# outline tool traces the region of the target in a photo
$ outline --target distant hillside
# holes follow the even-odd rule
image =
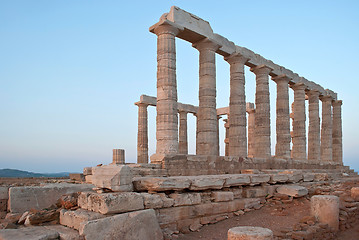
[[[69,177],[69,173],[68,172],[56,173],[36,173],[25,171],[14,169],[0,169],[0,177],[5,177],[9,178],[14,177],[20,178],[37,177]]]

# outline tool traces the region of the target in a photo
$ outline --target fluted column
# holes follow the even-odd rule
[[[237,53],[231,55],[225,59],[230,65],[230,90],[229,111],[231,118],[229,119],[229,123],[231,131],[229,133],[229,156],[239,156],[243,157],[247,156],[247,150],[246,115],[246,108],[245,85],[244,65],[248,59],[241,55]]]
[[[228,117],[227,115],[227,119],[223,119],[223,121],[226,123],[224,124],[225,130],[225,137],[224,141],[225,145],[225,156],[229,156],[229,128]]]
[[[256,77],[256,86],[255,103],[256,107],[255,126],[255,150],[254,157],[261,158],[271,158],[271,150],[270,127],[270,105],[268,75],[272,70],[269,66],[261,65],[250,69],[255,73]]]
[[[291,87],[294,91],[293,114],[293,142],[292,155],[293,159],[298,160],[304,160],[307,158],[306,149],[306,126],[305,97],[305,92],[306,86],[302,83],[297,83]]]
[[[343,163],[342,139],[342,112],[341,108],[342,102],[341,100],[337,100],[332,102],[333,110],[333,126],[332,139],[333,145],[332,147],[333,151],[332,155],[333,157],[333,161],[337,163],[342,165]]]
[[[215,52],[220,46],[206,38],[192,45],[199,51],[199,106],[197,116],[197,128],[196,151],[197,155],[218,155],[218,148],[216,147],[217,139],[217,123],[216,100],[216,75]]]
[[[320,160],[320,127],[319,106],[319,91],[313,90],[309,90],[311,91],[308,91],[307,95],[309,99],[309,119],[308,140],[308,161],[312,161],[317,162]]]
[[[288,85],[290,78],[285,75],[282,75],[272,78],[277,84],[277,89],[276,112],[276,144],[275,153],[276,157],[285,159],[289,159],[291,154],[290,145],[291,141],[290,128],[289,103]]]
[[[321,138],[321,161],[324,162],[329,163],[327,162],[332,162],[332,97],[328,95],[323,96],[319,99],[322,101],[322,117]]]
[[[138,106],[138,123],[137,144],[137,163],[148,163],[148,116],[147,109],[148,105],[144,103],[138,103],[134,103]]]
[[[255,153],[255,110],[254,108],[248,110],[248,157],[254,157]]]
[[[183,111],[180,111],[179,114],[180,118],[179,135],[179,153],[182,154],[188,154],[188,146],[187,127],[187,112]]]
[[[177,96],[176,65],[176,57],[175,36],[178,34],[179,30],[165,22],[165,23],[155,28],[154,31],[158,37],[157,42],[157,104],[156,108],[157,112],[156,121],[156,137],[157,141],[156,148],[156,154],[160,155],[169,154],[174,154],[178,153],[178,129]]]

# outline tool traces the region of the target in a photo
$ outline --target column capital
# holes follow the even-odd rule
[[[282,74],[275,77],[272,77],[272,80],[277,83],[282,82],[290,83],[288,82],[293,78],[291,78],[284,74]]]
[[[268,66],[263,64],[264,65],[260,65],[250,68],[250,72],[251,71],[256,74],[268,74],[274,69]]]
[[[162,34],[170,34],[174,36],[176,36],[182,29],[183,31],[183,27],[180,26],[167,20],[164,20],[150,27],[150,32],[152,32],[156,34],[158,36]]]
[[[310,96],[317,97],[319,98],[320,94],[320,92],[318,90],[314,89],[310,90],[309,89],[306,93],[310,98]]]
[[[296,83],[290,87],[295,91],[298,90],[304,90],[308,87],[304,84],[305,83],[300,82]]]
[[[335,106],[336,107],[340,107],[342,104],[342,100],[333,100],[332,102],[333,108]]]
[[[319,97],[322,102],[332,102],[333,100],[332,96],[328,95],[324,95]]]
[[[133,103],[139,107],[141,106],[145,107],[148,107],[149,104],[148,103],[138,102]]]
[[[244,65],[249,59],[250,58],[246,57],[239,53],[234,53],[226,57],[224,57],[224,60],[228,62],[230,64],[232,64],[239,63]]]
[[[214,51],[214,52],[218,50],[218,49],[223,46],[221,45],[213,40],[212,40],[208,38],[205,38],[197,42],[192,44],[193,47],[200,51],[201,50],[206,49]]]

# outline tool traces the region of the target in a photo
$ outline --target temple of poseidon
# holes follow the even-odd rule
[[[351,227],[359,214],[359,187],[349,188],[350,184],[359,184],[359,179],[355,172],[343,164],[342,127],[342,101],[338,99],[337,93],[309,80],[214,32],[208,22],[173,5],[168,13],[162,15],[157,23],[150,27],[149,31],[157,36],[157,96],[141,95],[136,103],[138,112],[137,163],[125,163],[125,149],[113,149],[113,158],[110,164],[84,168],[84,173],[74,177],[82,184],[66,184],[59,186],[10,187],[5,190],[0,188],[0,198],[7,202],[6,211],[12,216],[20,214],[24,222],[31,227],[31,215],[23,215],[31,209],[43,209],[48,207],[66,194],[78,193],[76,208],[63,208],[59,214],[59,223],[81,239],[126,239],[137,240],[178,239],[182,234],[200,230],[202,226],[257,210],[274,201],[283,201],[304,198],[311,202],[312,224],[306,229],[293,229],[281,235],[266,229],[242,227],[228,230],[228,240],[243,239],[333,239],[337,232]],[[176,54],[176,37],[188,42],[199,51],[199,106],[177,102]],[[228,107],[216,108],[216,85],[216,54],[220,54],[230,67],[230,94]],[[156,107],[156,153],[150,156],[148,152],[148,115],[147,110],[150,105]],[[193,114],[196,118],[196,155],[188,154],[187,114]],[[246,102],[245,79],[245,65],[256,75],[255,103]],[[276,115],[270,116],[269,80],[276,82]],[[225,156],[219,156],[219,121],[222,117],[225,122]],[[275,152],[271,152],[271,117],[276,117],[276,139]],[[0,230],[0,239],[15,239],[10,237],[11,229]],[[258,231],[257,238],[238,237]],[[294,102],[289,102],[289,87],[294,91]],[[61,239],[68,239],[58,227],[56,230]],[[310,229],[311,238],[302,235]],[[346,194],[351,195],[344,199],[339,197]],[[306,122],[307,115],[309,120],[308,130]]]

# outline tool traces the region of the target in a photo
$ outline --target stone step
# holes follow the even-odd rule
[[[60,224],[74,229],[79,230],[80,224],[91,220],[99,219],[105,217],[105,216],[99,213],[82,209],[81,208],[74,211],[62,209],[60,212]]]
[[[80,238],[78,231],[59,225],[50,225],[46,226],[34,226],[26,227],[15,229],[0,229],[0,239],[3,240],[59,240],[57,239],[66,240],[79,240]]]

